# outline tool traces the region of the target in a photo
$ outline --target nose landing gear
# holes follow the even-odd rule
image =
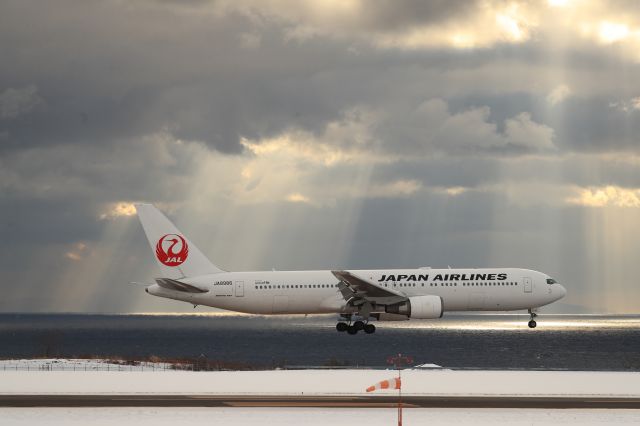
[[[535,319],[537,316],[537,314],[533,312],[532,313],[532,309],[529,309],[528,311],[530,315],[530,319],[528,323],[528,327],[533,329],[534,328],[537,326]]]

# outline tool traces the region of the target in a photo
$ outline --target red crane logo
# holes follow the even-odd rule
[[[170,267],[175,267],[180,265],[187,259],[188,253],[188,245],[186,241],[182,236],[175,234],[166,234],[158,240],[156,247],[156,255],[159,261],[163,264]]]

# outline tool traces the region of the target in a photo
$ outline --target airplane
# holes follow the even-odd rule
[[[529,328],[536,328],[536,309],[561,299],[567,294],[565,288],[548,275],[534,270],[510,268],[468,269],[434,269],[427,267],[412,269],[366,270],[270,271],[228,272],[215,265],[161,212],[152,204],[135,204],[137,213],[163,276],[145,288],[147,294],[170,299],[237,312],[266,315],[277,314],[338,314],[337,331],[355,335],[361,330],[368,334],[375,333],[376,328],[371,319],[382,321],[441,318],[445,312],[466,311],[502,311],[529,310]]]

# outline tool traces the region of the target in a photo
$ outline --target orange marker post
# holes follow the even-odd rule
[[[402,426],[402,394],[401,390],[402,386],[401,369],[402,364],[409,364],[413,362],[412,358],[398,354],[397,356],[389,357],[387,361],[391,364],[394,364],[398,370],[398,377],[396,378],[386,380],[379,382],[374,385],[370,386],[366,389],[366,392],[372,392],[379,389],[397,389],[399,397],[398,402],[398,426]]]
[[[398,386],[397,388],[399,393],[398,408],[398,426],[402,426],[402,402],[401,379],[401,371],[403,364],[406,365],[413,363],[412,357],[408,356],[404,356],[399,353],[398,355],[389,357],[387,360],[387,364],[393,364],[397,368],[398,372]]]

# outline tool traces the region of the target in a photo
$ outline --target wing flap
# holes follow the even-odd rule
[[[389,304],[401,302],[408,298],[402,293],[392,289],[382,287],[372,282],[362,278],[348,271],[332,271],[333,275],[340,280],[344,287],[338,286],[346,301],[354,299],[362,299],[383,304]]]

